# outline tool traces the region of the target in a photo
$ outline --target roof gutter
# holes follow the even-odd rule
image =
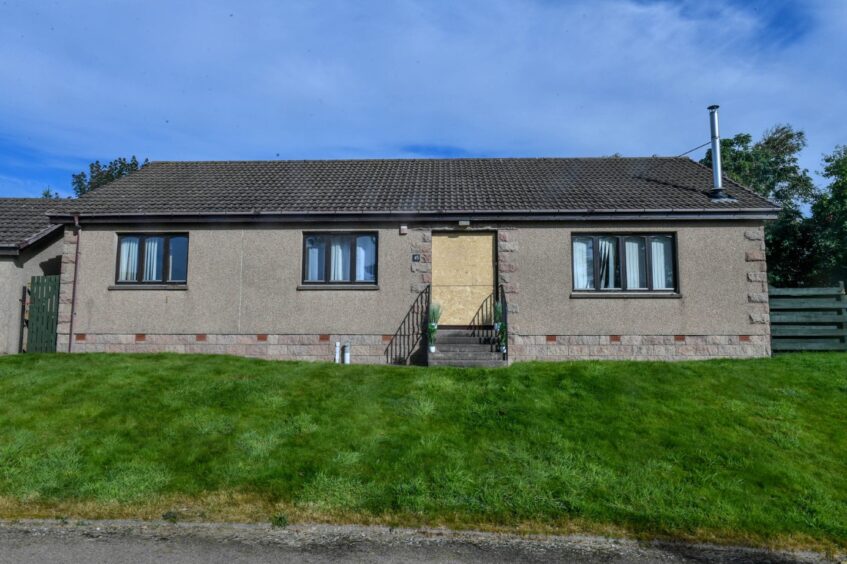
[[[461,212],[424,211],[418,212],[403,211],[381,212],[270,212],[212,212],[200,214],[174,213],[127,214],[72,214],[51,216],[51,221],[66,224],[73,223],[75,217],[82,222],[94,224],[133,223],[268,223],[292,222],[305,223],[365,221],[451,221],[461,219],[474,219],[478,221],[585,221],[612,220],[643,221],[672,220],[755,220],[759,221],[776,219],[779,208],[739,208],[718,210],[712,209],[669,209],[647,210],[625,209],[589,210],[519,210],[507,212],[476,210]]]

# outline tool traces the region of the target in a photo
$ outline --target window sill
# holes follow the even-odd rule
[[[109,291],[118,290],[154,290],[159,291],[163,290],[170,291],[187,291],[188,289],[187,284],[115,284],[108,287]]]
[[[573,292],[569,295],[571,299],[603,299],[607,298],[618,299],[680,299],[682,295],[676,292],[637,292],[595,291],[593,292]]]
[[[373,284],[302,284],[297,286],[298,291],[304,290],[307,291],[323,291],[354,290],[375,291],[379,290],[379,285]]]

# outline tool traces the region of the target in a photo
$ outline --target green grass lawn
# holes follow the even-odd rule
[[[201,517],[269,520],[279,512],[286,518],[568,531],[574,529],[762,543],[847,546],[847,353],[786,355],[764,360],[689,362],[590,362],[517,364],[507,369],[437,369],[274,362],[219,356],[165,355],[20,355],[0,360],[0,517],[71,514],[86,516],[159,516],[163,509],[196,508]]]

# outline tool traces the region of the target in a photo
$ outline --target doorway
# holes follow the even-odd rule
[[[492,325],[492,319],[496,273],[495,248],[495,233],[489,232],[477,233],[432,233],[432,302],[440,304],[442,309],[440,325],[450,327],[474,327]]]

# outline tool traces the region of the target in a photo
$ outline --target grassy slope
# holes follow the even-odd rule
[[[508,369],[476,370],[338,366],[324,364],[271,362],[228,357],[173,355],[24,355],[0,359],[0,494],[8,511],[81,502],[115,509],[170,496],[201,499],[211,492],[230,492],[330,519],[336,514],[351,519],[392,516],[397,522],[511,526],[529,522],[562,529],[564,523],[608,524],[631,532],[768,541],[793,537],[847,546],[847,354],[805,354],[762,360],[670,363],[582,362],[555,364],[518,364]]]

